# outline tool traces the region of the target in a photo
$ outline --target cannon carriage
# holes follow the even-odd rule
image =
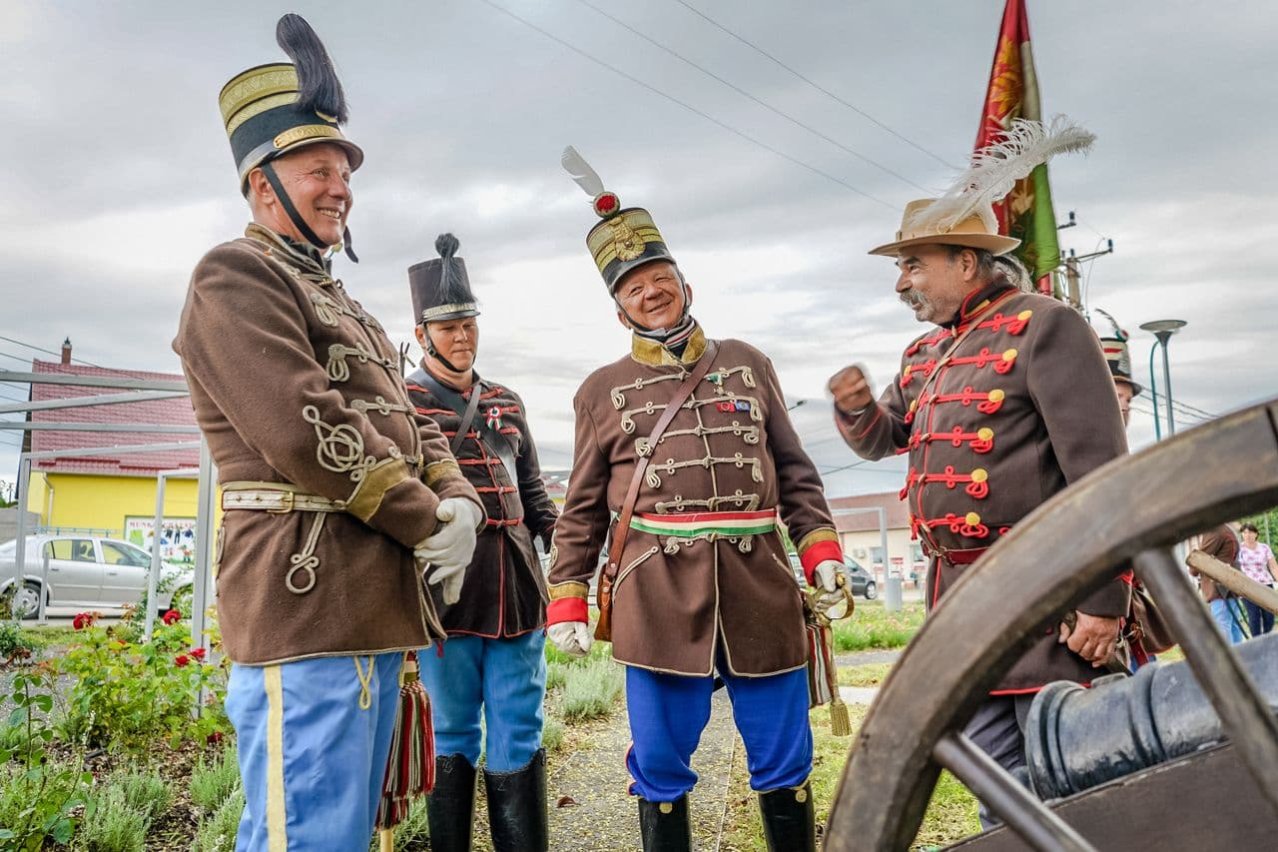
[[[885,681],[853,744],[827,825],[825,849],[835,852],[909,849],[942,767],[971,788],[1006,825],[950,847],[975,852],[1018,849],[1065,850],[1271,848],[1278,842],[1278,634],[1229,647],[1171,550],[1177,543],[1214,525],[1278,505],[1278,399],[1227,416],[1107,465],[1040,507],[1000,542],[948,592]],[[1074,685],[1045,688],[1034,703],[1024,732],[1032,782],[1042,802],[960,733],[983,699],[1042,629],[1129,563],[1158,603],[1184,649],[1185,661],[1153,664],[1132,677],[1102,678],[1087,692]]]

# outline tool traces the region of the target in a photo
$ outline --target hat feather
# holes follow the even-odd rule
[[[312,110],[334,117],[339,124],[347,122],[349,116],[344,93],[332,62],[320,39],[305,19],[296,14],[288,13],[281,17],[277,25],[276,35],[278,44],[289,56],[296,68],[300,90],[298,104],[303,110]]]
[[[1129,340],[1130,336],[1118,323],[1113,316],[1103,309],[1095,307],[1095,311],[1107,319],[1113,328],[1113,338],[1125,342]]]
[[[596,172],[572,146],[567,146],[564,150],[561,157],[561,164],[579,186],[593,199],[605,191],[603,182]]]
[[[1056,116],[1049,127],[1035,121],[1016,119],[1001,140],[974,153],[972,163],[937,201],[917,213],[909,224],[912,228],[945,232],[972,215],[980,215],[989,227],[990,206],[999,202],[1011,192],[1017,182],[1057,154],[1089,150],[1095,140],[1095,135],[1063,116]]]

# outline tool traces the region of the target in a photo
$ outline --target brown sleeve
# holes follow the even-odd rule
[[[1066,306],[1045,312],[1041,329],[1031,344],[1028,354],[1028,389],[1048,433],[1051,449],[1068,484],[1073,484],[1092,471],[1127,453],[1126,439],[1112,378],[1095,334],[1079,314]],[[1100,588],[1076,607],[1079,611],[1095,616],[1120,617],[1128,615],[1131,589],[1129,582],[1120,577]]]
[[[607,494],[612,473],[611,464],[598,440],[596,428],[587,403],[582,400],[584,389],[574,398],[575,422],[574,461],[564,508],[555,524],[548,576],[549,605],[546,612],[549,625],[563,621],[586,621],[589,582],[595,573],[600,553],[607,535],[610,516]]]
[[[293,289],[267,260],[251,250],[230,242],[211,251],[195,269],[176,345],[188,376],[197,382],[243,442],[290,482],[310,492],[347,504],[349,512],[410,548],[432,534],[439,497],[413,475],[391,440],[377,432],[364,414],[346,405],[342,395],[333,389],[310,344],[306,320]]]
[[[1211,530],[1201,536],[1198,548],[1208,555],[1228,565],[1236,566],[1238,550],[1238,541],[1232,531],[1226,526],[1222,525]]]
[[[848,415],[835,406],[834,415],[836,426],[844,440],[857,455],[868,460],[877,460],[897,453],[908,446],[910,430],[904,419],[909,410],[900,386],[899,372],[884,390],[877,402],[858,414]]]
[[[516,460],[519,494],[524,513],[524,522],[534,536],[541,536],[548,549],[559,511],[548,494],[541,476],[538,454],[527,419],[527,407],[518,395],[510,391],[524,416],[525,426],[521,448]]]

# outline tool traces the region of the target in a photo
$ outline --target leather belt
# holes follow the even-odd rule
[[[928,556],[936,556],[939,560],[947,562],[952,565],[964,565],[976,562],[989,548],[985,547],[962,549],[955,549],[943,548],[926,548]]]
[[[319,512],[329,513],[346,511],[347,504],[340,500],[331,500],[320,495],[308,494],[286,486],[272,487],[266,484],[228,483],[223,488],[221,503],[223,510],[245,510],[284,514],[296,511]]]

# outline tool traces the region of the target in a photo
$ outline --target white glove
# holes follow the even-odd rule
[[[566,654],[576,657],[584,657],[588,652],[592,643],[592,638],[588,624],[584,622],[569,621],[552,624],[547,627],[547,635],[557,649]]]
[[[824,609],[830,609],[844,602],[845,597],[842,589],[847,584],[847,580],[843,564],[835,560],[825,560],[816,565],[814,571],[814,587],[822,590],[818,603]]]
[[[431,563],[435,566],[426,581],[432,584],[442,584],[441,591],[445,604],[454,604],[459,599],[465,571],[473,556],[477,537],[477,527],[483,515],[474,503],[464,498],[450,498],[441,502],[437,508],[436,517],[440,523],[435,532],[415,548],[414,555],[419,561]]]

